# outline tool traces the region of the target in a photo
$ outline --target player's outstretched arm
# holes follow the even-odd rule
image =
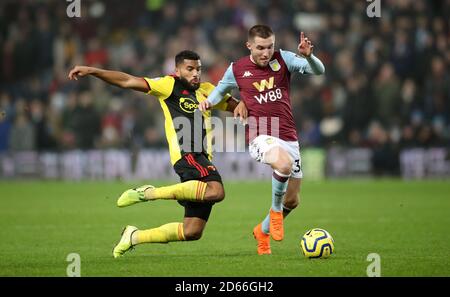
[[[225,72],[224,75],[214,90],[209,94],[208,99],[200,103],[199,106],[200,111],[205,111],[220,103],[224,96],[231,91],[231,89],[238,87],[232,70],[231,64]]]
[[[129,74],[123,72],[106,70],[98,68],[86,66],[75,66],[69,73],[68,78],[71,80],[78,80],[78,77],[83,77],[89,75],[99,78],[108,83],[122,88],[131,89],[138,91],[145,92],[145,93],[149,91],[148,83],[141,77],[136,77]]]

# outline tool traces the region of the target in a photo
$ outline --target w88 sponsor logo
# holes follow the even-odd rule
[[[282,92],[280,88],[278,88],[274,90],[271,90],[263,94],[255,95],[254,97],[258,102],[260,104],[266,103],[269,101],[267,100],[272,101],[272,102],[282,98]]]

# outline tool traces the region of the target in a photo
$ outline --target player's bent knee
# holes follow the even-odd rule
[[[291,159],[289,157],[285,158],[284,157],[281,159],[275,164],[274,169],[275,169],[281,173],[287,175],[289,175],[291,172],[293,163]]]
[[[225,194],[223,188],[221,189],[216,189],[218,190],[214,193],[213,194],[210,200],[213,202],[220,202],[225,199]]]
[[[190,241],[199,240],[202,236],[202,230],[185,230],[185,232],[184,236],[186,241]]]
[[[220,190],[218,191],[220,192],[216,193],[215,200],[213,201],[218,202],[219,202],[223,201],[225,197],[225,194],[223,190],[224,189]]]
[[[223,186],[218,182],[208,182],[208,184],[205,196],[205,200],[211,201],[212,202],[216,202],[216,203],[221,201],[225,198],[225,194]]]
[[[291,172],[293,164],[293,161],[291,157],[289,156],[285,156],[284,165],[284,169],[289,173]]]
[[[292,167],[292,162],[288,161],[284,162],[280,169],[280,172],[286,175],[289,175],[291,173]]]
[[[282,174],[289,175],[291,172],[293,164],[293,161],[289,154],[283,150],[280,150],[275,162],[271,163],[272,167],[272,168],[276,170]]]

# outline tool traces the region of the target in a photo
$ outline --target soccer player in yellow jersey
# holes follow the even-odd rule
[[[143,243],[165,243],[175,241],[187,241],[200,239],[210,214],[213,204],[223,200],[225,195],[221,177],[216,168],[211,162],[212,158],[210,123],[211,111],[202,112],[200,119],[204,124],[199,127],[194,123],[198,109],[198,104],[206,99],[215,86],[208,82],[200,82],[201,72],[201,63],[199,55],[192,51],[183,51],[175,56],[176,74],[157,78],[137,77],[122,72],[105,70],[86,66],[76,66],[69,72],[69,79],[75,80],[79,77],[91,75],[101,79],[110,84],[147,93],[158,98],[165,117],[165,131],[169,147],[171,162],[175,171],[180,177],[181,183],[157,188],[150,185],[146,185],[125,191],[119,198],[116,204],[120,207],[125,207],[136,203],[161,199],[177,200],[186,209],[183,222],[169,223],[153,229],[141,230],[134,226],[125,226],[120,240],[113,250],[113,255],[116,259],[136,245]],[[246,107],[227,94],[217,107],[223,110],[234,111],[235,116],[246,117]],[[178,137],[179,130],[175,128],[177,120],[189,121],[191,135],[188,140]],[[202,144],[205,137],[206,148]]]

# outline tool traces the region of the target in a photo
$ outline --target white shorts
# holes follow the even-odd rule
[[[265,158],[265,153],[271,149],[275,147],[280,147],[287,151],[293,160],[293,163],[291,171],[291,177],[296,178],[302,178],[303,176],[301,165],[301,161],[300,150],[298,141],[285,141],[276,137],[265,135],[260,135],[253,139],[249,145],[249,152],[251,157],[257,161],[263,163],[268,164]]]

